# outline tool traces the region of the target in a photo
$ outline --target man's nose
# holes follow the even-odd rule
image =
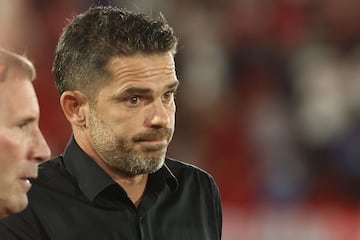
[[[157,100],[152,103],[150,107],[149,114],[147,122],[149,122],[146,124],[150,127],[167,127],[170,121],[170,114],[171,114],[168,108],[165,106],[164,105],[161,100]]]
[[[33,144],[32,155],[31,159],[38,161],[40,163],[49,159],[51,154],[50,148],[49,147],[43,135],[40,130],[41,129],[37,129],[35,135],[34,134]]]

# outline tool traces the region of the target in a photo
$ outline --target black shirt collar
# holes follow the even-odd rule
[[[84,194],[90,201],[94,201],[95,197],[109,186],[113,185],[117,185],[115,181],[102,169],[98,166],[96,162],[87,155],[79,146],[76,142],[73,136],[72,136],[64,152],[64,166],[77,181],[80,188]],[[178,187],[178,181],[177,179],[168,167],[165,160],[165,164],[156,172],[149,175],[148,190],[155,193],[163,190],[166,184],[169,186],[171,191],[176,191]],[[123,190],[125,195],[125,191]]]

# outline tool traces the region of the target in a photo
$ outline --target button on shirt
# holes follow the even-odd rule
[[[73,240],[137,240],[216,240],[221,239],[222,218],[220,198],[218,189],[212,177],[197,167],[167,158],[164,165],[156,172],[149,175],[147,185],[140,205],[136,208],[127,196],[126,192],[89,157],[82,151],[72,137],[64,154],[40,165],[39,172],[39,178],[33,182],[33,186],[29,193],[29,206],[22,212],[1,220],[0,225],[0,236],[7,236],[0,239]]]

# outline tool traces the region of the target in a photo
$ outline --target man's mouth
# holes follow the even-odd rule
[[[24,178],[20,178],[20,184],[22,187],[26,192],[31,188],[31,184],[30,179]]]
[[[31,181],[37,177],[38,176],[22,176],[24,177],[20,177],[20,180],[19,178],[21,186],[23,187],[25,191],[28,191],[31,187],[32,186]]]

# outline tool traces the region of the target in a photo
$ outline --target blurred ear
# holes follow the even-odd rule
[[[80,92],[78,91],[66,91],[61,95],[60,100],[60,104],[65,115],[68,121],[74,126],[81,127],[85,127],[86,125],[86,118],[88,106],[88,100],[86,96]]]

